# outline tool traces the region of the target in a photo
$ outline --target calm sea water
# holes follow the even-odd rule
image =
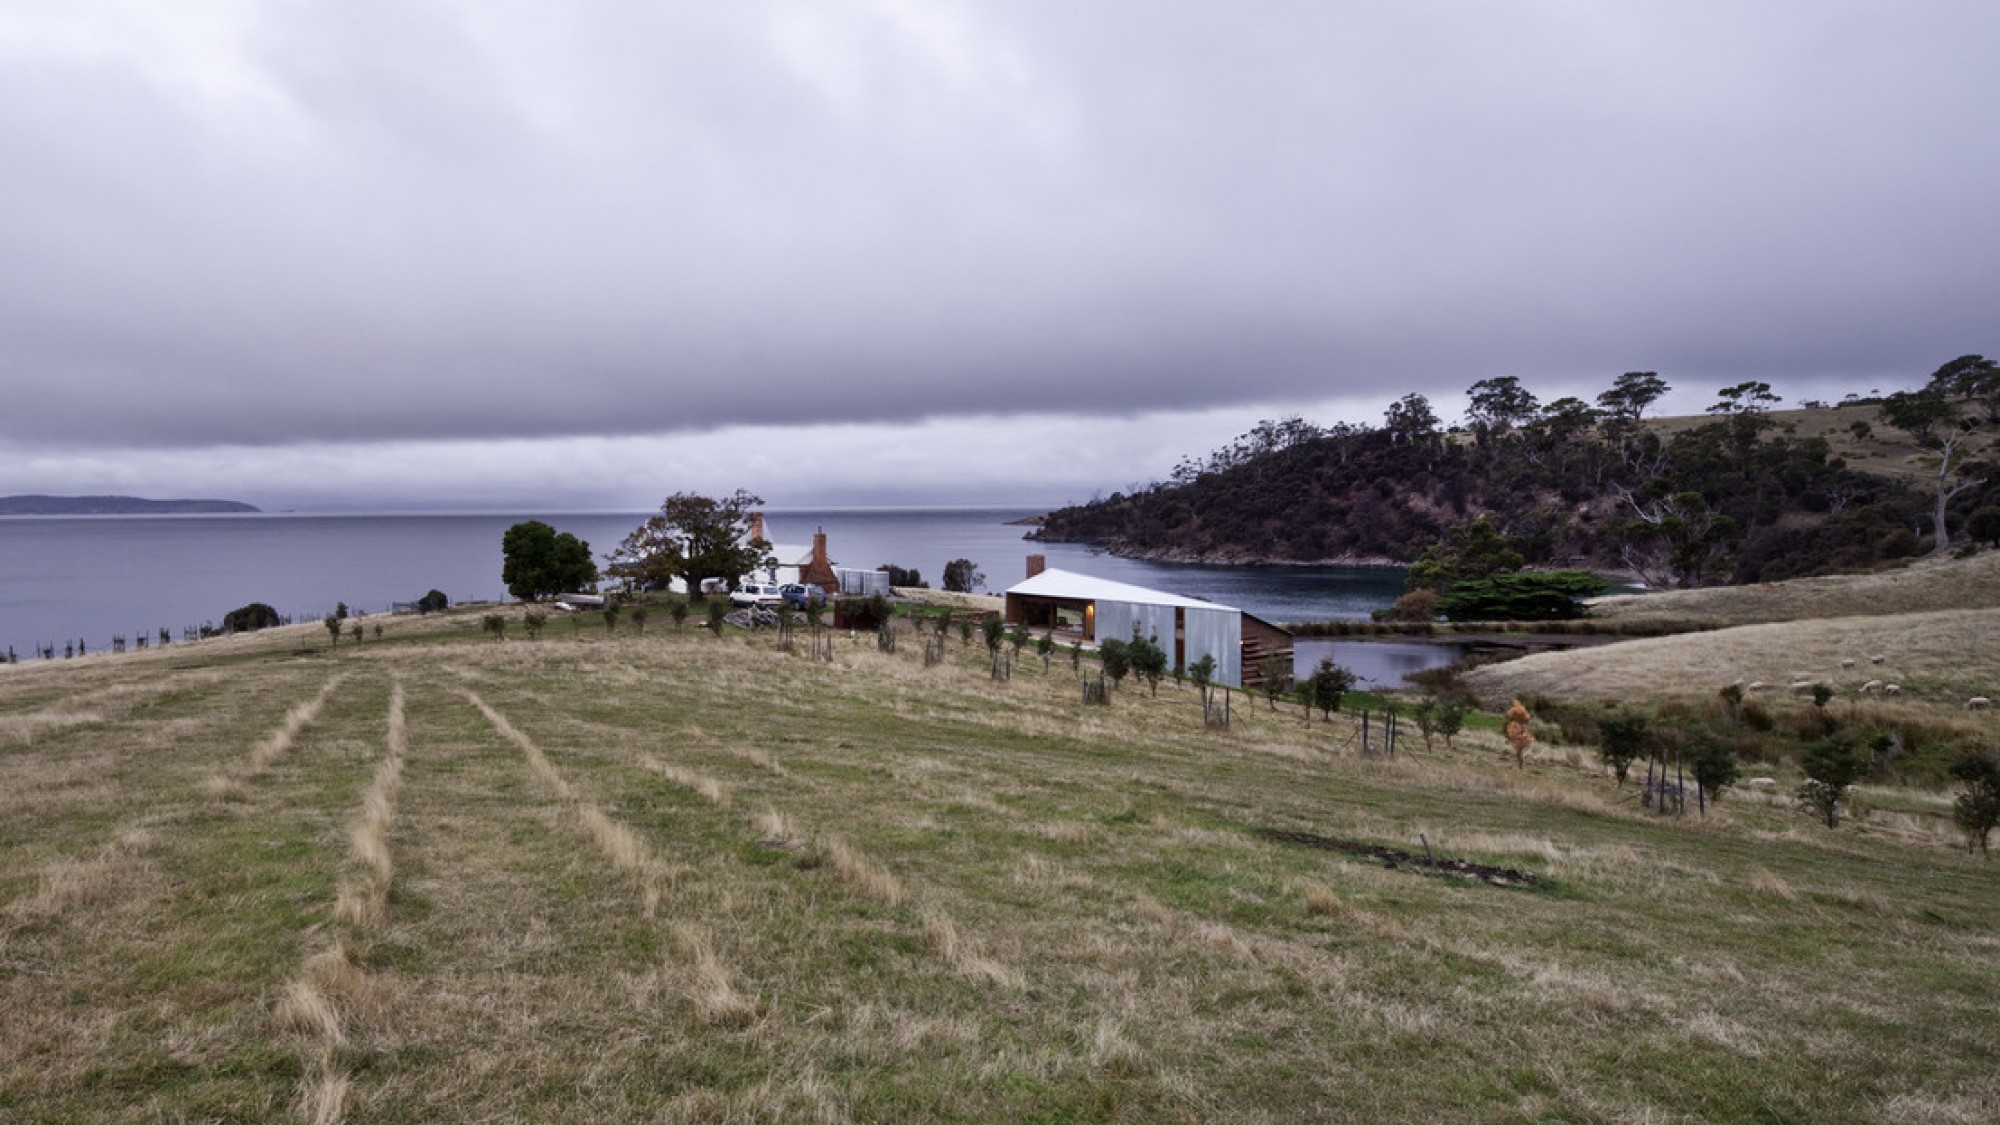
[[[319,619],[343,601],[353,610],[377,614],[437,587],[457,601],[502,599],[500,540],[507,526],[532,517],[586,540],[601,560],[647,513],[521,514],[242,515],[226,516],[0,518],[0,654],[12,645],[25,661],[37,644],[83,641],[92,651],[108,648],[114,634],[155,636],[163,626],[178,640],[184,627],[218,621],[234,607],[260,600],[299,620]],[[1404,576],[1399,569],[1330,567],[1220,567],[1127,560],[1074,545],[1033,543],[1011,521],[1033,514],[1029,509],[772,510],[768,535],[781,545],[809,545],[815,529],[825,529],[836,564],[870,568],[888,563],[917,568],[929,583],[939,585],[946,561],[966,557],[978,564],[995,593],[1024,578],[1026,555],[1044,553],[1049,565],[1215,601],[1279,622],[1363,618],[1399,594]]]

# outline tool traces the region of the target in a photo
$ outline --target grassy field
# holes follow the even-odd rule
[[[1592,616],[1619,621],[1687,621],[1729,625],[1857,616],[1874,616],[2000,608],[2000,551],[1983,551],[1970,558],[1928,558],[1878,573],[1793,579],[1777,583],[1667,591],[1607,597],[1592,602]]]
[[[476,615],[390,622],[385,638],[326,652],[318,625],[143,654],[0,669],[0,1120],[1303,1120],[1990,1121],[2000,1116],[2000,870],[1957,847],[1929,795],[1906,795],[1899,815],[1827,832],[1775,799],[1734,793],[1708,821],[1652,819],[1570,748],[1538,749],[1524,772],[1490,733],[1386,759],[1359,755],[1352,727],[1242,704],[1229,731],[1204,730],[1191,690],[1163,686],[1156,701],[1127,685],[1109,709],[1083,707],[1070,669],[1033,662],[998,684],[970,649],[927,669],[914,642],[889,655],[842,638],[832,664],[775,651],[771,635],[554,630],[539,641],[481,639]],[[1497,886],[1258,836],[1259,828],[1302,832],[1520,868],[1535,884]]]

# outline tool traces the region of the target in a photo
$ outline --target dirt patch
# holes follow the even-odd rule
[[[1546,882],[1540,877],[1511,868],[1491,866],[1453,858],[1438,858],[1380,845],[1329,837],[1298,831],[1258,828],[1254,830],[1258,836],[1279,842],[1290,843],[1353,855],[1379,862],[1391,869],[1410,867],[1473,879],[1495,886],[1536,886]]]

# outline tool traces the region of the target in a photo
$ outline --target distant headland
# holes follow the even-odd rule
[[[153,500],[127,496],[76,496],[16,495],[0,497],[0,516],[121,515],[256,513],[261,510],[246,503],[228,500],[196,499]]]

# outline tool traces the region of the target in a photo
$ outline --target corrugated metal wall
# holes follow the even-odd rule
[[[1185,612],[1186,658],[1189,663],[1199,661],[1204,654],[1215,656],[1217,669],[1213,682],[1234,687],[1242,686],[1241,651],[1241,614],[1235,610],[1188,608]]]
[[[1189,664],[1200,660],[1203,655],[1214,655],[1216,663],[1215,683],[1241,687],[1241,616],[1235,609],[1185,608],[1185,659]],[[1101,600],[1096,603],[1096,636],[1099,642],[1109,639],[1130,640],[1136,624],[1139,637],[1157,637],[1172,659],[1177,607]]]

